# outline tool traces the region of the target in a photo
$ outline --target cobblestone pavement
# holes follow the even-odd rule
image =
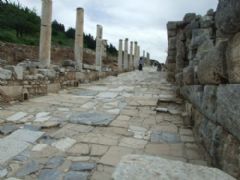
[[[205,154],[195,142],[192,130],[184,125],[182,115],[184,111],[184,105],[175,96],[174,86],[166,82],[164,73],[159,73],[155,69],[145,68],[143,72],[136,71],[122,74],[117,77],[109,77],[103,80],[87,84],[82,84],[77,88],[72,88],[64,90],[57,94],[50,94],[47,96],[34,98],[28,101],[0,109],[0,121],[1,125],[0,130],[1,135],[0,146],[0,177],[6,179],[35,179],[48,180],[63,179],[67,180],[78,179],[106,180],[111,178],[114,168],[120,160],[122,156],[129,154],[143,154],[157,156],[196,164],[207,165],[207,159]]]

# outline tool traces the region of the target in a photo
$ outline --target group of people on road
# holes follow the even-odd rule
[[[144,64],[145,62],[144,63],[144,58],[142,57],[140,57],[138,64],[138,69],[139,71],[143,71]],[[157,67],[157,71],[163,71],[164,67],[164,64],[160,63],[154,63],[156,64],[152,64],[152,66],[156,66]]]

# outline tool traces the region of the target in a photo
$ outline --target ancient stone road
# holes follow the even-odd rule
[[[18,104],[0,109],[0,116],[1,126],[0,131],[2,135],[0,142],[0,177],[14,177],[20,179],[81,179],[104,180],[111,179],[112,174],[116,165],[124,155],[131,154],[141,154],[152,155],[196,164],[207,165],[207,160],[204,153],[196,143],[191,129],[184,125],[182,114],[184,111],[184,106],[175,96],[174,86],[166,82],[164,73],[159,73],[155,69],[145,68],[143,72],[136,71],[122,74],[117,77],[109,77],[103,80],[87,84],[82,84],[77,88],[73,88],[61,91],[59,94],[50,94],[47,96],[35,98],[23,103]],[[156,113],[156,109],[161,112]]]

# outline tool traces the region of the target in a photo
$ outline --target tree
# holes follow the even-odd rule
[[[75,29],[70,27],[65,33],[66,36],[71,39],[75,39]]]
[[[65,26],[57,21],[58,20],[54,20],[52,23],[52,34],[55,35],[56,35],[60,32],[61,33],[65,33]]]

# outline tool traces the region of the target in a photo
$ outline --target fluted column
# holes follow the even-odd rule
[[[83,58],[83,42],[84,38],[83,34],[84,24],[84,9],[82,8],[77,8],[76,25],[75,37],[74,54],[75,60],[77,64],[77,68],[78,70],[82,70]]]
[[[46,68],[47,68],[50,66],[51,60],[51,43],[52,25],[52,0],[42,0],[42,4],[41,21],[40,37],[39,52],[39,58],[41,66],[41,67]]]

